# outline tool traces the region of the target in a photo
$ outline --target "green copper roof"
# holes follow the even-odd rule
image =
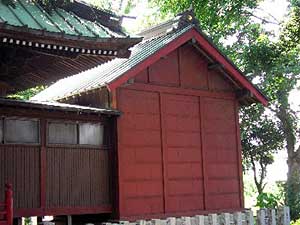
[[[0,0],[0,24],[9,25],[18,28],[28,28],[33,30],[44,31],[52,33],[64,34],[74,36],[80,36],[90,38],[103,38],[122,37],[126,36],[112,31],[98,22],[94,21],[94,22],[89,21],[78,16],[71,12],[68,12],[64,10],[59,8],[48,13],[38,4],[32,2],[28,0],[15,0],[15,7],[8,5],[4,4],[2,0]]]

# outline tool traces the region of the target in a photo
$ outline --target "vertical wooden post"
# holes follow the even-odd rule
[[[152,225],[161,225],[161,220],[159,219],[152,219],[151,222]]]
[[[182,217],[183,224],[186,225],[191,225],[191,217]]]
[[[254,225],[254,219],[252,210],[249,210],[245,211],[246,220],[246,224],[249,225]]]
[[[234,214],[234,220],[236,225],[242,225],[242,213],[241,212],[237,212],[235,213]]]
[[[171,217],[167,218],[167,225],[176,225],[176,218],[174,217]]]
[[[271,225],[276,225],[276,216],[275,209],[268,209],[267,211],[268,223],[266,224]]]
[[[40,152],[40,206],[43,210],[46,206],[46,178],[47,171],[46,164],[47,164],[46,160],[46,128],[47,130],[46,120],[45,118],[41,118],[40,123],[40,141],[41,145]]]
[[[290,225],[290,210],[288,206],[282,206],[284,207],[280,207],[278,210],[278,221],[279,219],[278,224],[281,225]]]
[[[10,184],[6,184],[5,200],[6,208],[6,217],[7,223],[8,225],[12,225],[13,223],[13,196],[12,185]]]
[[[221,225],[230,225],[231,223],[230,218],[230,214],[228,213],[222,213],[221,216],[221,220],[220,221]]]
[[[203,185],[203,207],[206,211],[208,208],[208,189],[207,185],[208,185],[207,166],[206,154],[204,146],[204,139],[205,141],[204,132],[204,121],[203,117],[204,113],[204,105],[203,107],[204,98],[199,96],[198,101],[199,99],[199,113],[200,131],[201,149],[202,167]]]
[[[72,216],[71,215],[67,215],[67,225],[72,225],[73,224],[72,220]]]
[[[202,215],[198,215],[195,217],[196,225],[205,225],[205,217]]]
[[[257,225],[265,225],[266,218],[265,209],[261,209],[257,211]]]
[[[210,225],[219,225],[218,220],[218,215],[216,214],[209,214],[208,216],[208,220]]]

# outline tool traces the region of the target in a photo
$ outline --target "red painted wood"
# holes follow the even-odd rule
[[[148,83],[149,81],[148,69],[146,69],[142,71],[136,76],[135,77],[135,82],[140,83]]]
[[[203,147],[205,152],[207,167],[206,175],[207,179],[206,183],[207,187],[207,210],[214,210],[240,207],[240,187],[239,166],[242,166],[238,160],[238,152],[236,130],[235,126],[236,122],[235,115],[235,110],[236,106],[234,100],[224,100],[205,97],[202,101],[203,114]]]
[[[238,101],[236,101],[235,108],[235,119],[236,117],[235,123],[236,127],[236,131],[237,139],[236,137],[237,142],[238,154],[237,153],[238,159],[237,157],[238,163],[239,181],[240,199],[240,207],[244,207],[244,194],[243,179],[242,162],[242,154],[241,137],[240,131],[239,116],[239,105]]]
[[[220,74],[214,71],[207,70],[207,65],[194,49],[185,46],[189,56],[194,54],[195,60],[185,61],[184,54],[177,55],[178,66],[174,66],[180,71],[180,87],[170,86],[163,74],[164,62],[158,65],[157,73],[162,75],[155,78],[158,82],[146,83],[138,82],[128,86],[117,89],[117,107],[124,113],[118,120],[118,139],[119,175],[119,219],[128,219],[145,218],[156,215],[172,215],[185,214],[211,210],[221,210],[225,211],[240,207],[240,183],[238,155],[235,112],[236,97],[227,81],[219,78]],[[199,81],[199,73],[202,69],[204,79]],[[210,78],[210,90],[208,86],[208,77]]]
[[[135,76],[144,69],[158,61],[160,58],[168,54],[179,47],[179,46],[192,39],[193,35],[193,33],[192,32],[188,32],[183,35],[179,37],[172,42],[167,45],[163,48],[162,48],[153,55],[149,57],[136,66],[129,70],[127,73],[120,77],[114,80],[114,81],[107,85],[108,89],[112,91],[113,90],[119,87],[129,79]]]
[[[168,156],[165,152],[165,151],[167,148],[166,136],[166,132],[165,128],[166,124],[165,117],[163,116],[165,113],[165,106],[164,108],[165,103],[163,95],[160,93],[159,97],[160,97],[159,101],[160,107],[160,121],[161,143],[161,148],[162,166],[162,170],[163,178],[162,182],[163,186],[163,194],[164,192],[163,199],[163,211],[166,212],[166,209],[169,208],[169,200],[167,197],[168,193],[166,181],[167,181],[167,171],[166,162],[168,158]]]
[[[197,30],[193,29],[191,32],[198,43],[202,48],[218,62],[223,65],[223,66],[229,73],[229,74],[239,82],[255,96],[263,105],[267,105],[268,104],[268,100],[254,87],[252,83],[247,80],[241,73],[241,72],[236,69],[220,52],[220,51],[215,48],[204,36],[200,34]]]
[[[155,63],[149,66],[149,80],[151,83],[163,85],[179,86],[179,70],[178,65],[179,67],[178,58],[178,49],[177,49],[162,58]]]
[[[230,92],[234,92],[234,87],[232,83],[225,77],[224,76],[224,75],[217,71],[213,70],[211,70],[209,74],[209,84],[210,90],[215,91],[221,91]]]
[[[224,99],[229,99],[233,100],[237,97],[234,93],[216,92],[208,91],[204,90],[200,90],[184,88],[160,86],[159,85],[147,84],[135,83],[125,88],[138,91],[143,91],[156,92],[159,90],[160,92],[172,94],[196,96],[208,97]]]
[[[119,194],[120,216],[134,216],[139,215],[163,213],[163,185],[162,178],[163,176],[161,148],[160,113],[159,96],[157,93],[131,90],[125,89],[118,89],[118,108],[124,113],[118,120],[118,144],[119,166]]]
[[[163,94],[164,101],[162,118],[165,122],[165,143],[164,151],[167,157],[164,162],[166,169],[167,176],[165,181],[166,185],[166,200],[169,204],[167,205],[165,213],[190,211],[195,210],[204,209],[203,204],[203,187],[202,164],[201,150],[200,129],[199,104],[198,97],[192,96],[188,96]]]
[[[180,46],[193,38],[195,38],[200,46],[212,57],[218,62],[223,65],[226,71],[244,87],[250,91],[262,104],[267,105],[268,101],[254,86],[254,85],[245,78],[242,73],[233,66],[204,36],[195,29],[191,29],[158,51],[153,55],[149,57],[128,71],[122,76],[116,79],[108,85],[109,90],[113,90],[119,87],[129,79],[135,76],[144,69],[158,61],[161,57],[165,56],[170,53],[176,49]]]
[[[207,159],[203,143],[204,143],[204,137],[203,132],[204,128],[203,123],[204,125],[203,116],[204,112],[203,108],[203,104],[202,101],[203,97],[199,97],[199,106],[200,124],[200,130],[201,128],[200,136],[202,145],[201,146],[202,167],[203,185],[203,208],[206,209],[207,209],[208,201],[208,185],[207,168]]]
[[[185,45],[179,48],[181,61],[180,62],[181,86],[187,88],[191,88],[208,90],[208,63],[203,56],[202,57],[193,46],[189,45]]]

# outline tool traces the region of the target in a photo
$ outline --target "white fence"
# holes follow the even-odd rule
[[[121,221],[118,223],[103,223],[103,225],[255,225],[290,225],[289,207],[283,207],[277,210],[271,209],[261,209],[257,211],[256,221],[251,210],[246,210],[242,212],[230,213],[214,214],[202,215],[198,215],[191,217],[170,217],[166,219],[141,220],[133,222],[125,221]]]

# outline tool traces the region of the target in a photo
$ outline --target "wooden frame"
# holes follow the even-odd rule
[[[110,148],[109,144],[95,145],[83,144],[79,144],[79,135],[80,137],[79,130],[79,124],[89,123],[92,124],[92,123],[97,124],[101,124],[103,127],[103,143],[105,143],[106,133],[108,133],[104,130],[107,129],[107,122],[93,121],[92,122],[72,120],[64,120],[48,119],[46,122],[46,146],[51,148],[52,147],[59,147],[78,148],[83,148],[100,149],[98,148],[105,150]],[[49,122],[53,122],[56,123],[60,122],[71,123],[76,124],[77,134],[77,143],[75,144],[54,143],[49,143]]]
[[[2,126],[3,134],[3,139],[0,144],[1,145],[16,145],[33,146],[39,146],[41,145],[40,128],[41,130],[40,123],[40,119],[38,118],[23,117],[15,116],[2,116],[1,119],[3,122],[3,128]],[[24,121],[33,121],[37,122],[38,128],[37,126],[38,132],[37,130],[38,136],[38,140],[36,143],[32,142],[27,143],[19,142],[21,143],[15,142],[7,142],[6,139],[6,134],[5,130],[6,126],[5,120],[8,119],[12,119]]]

